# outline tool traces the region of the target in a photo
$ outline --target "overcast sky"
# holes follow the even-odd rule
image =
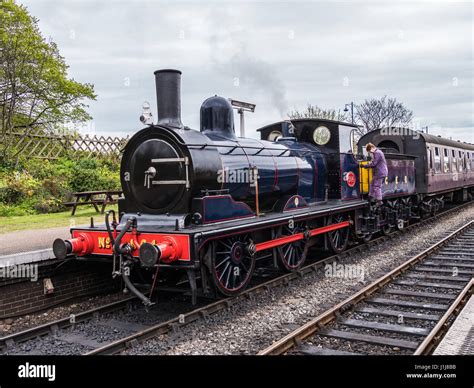
[[[473,3],[446,1],[345,1],[191,1],[17,0],[27,6],[33,15],[39,18],[41,31],[56,42],[70,67],[70,76],[81,82],[93,82],[98,97],[89,110],[95,121],[85,130],[103,134],[125,135],[133,133],[142,127],[138,119],[143,101],[149,101],[156,119],[156,105],[153,70],[164,68],[182,69],[182,118],[185,125],[199,129],[199,108],[204,99],[215,94],[257,104],[256,113],[246,115],[247,133],[255,137],[255,128],[281,119],[293,108],[304,108],[308,102],[324,108],[343,109],[345,103],[386,95],[396,97],[415,112],[414,127],[429,126],[430,132],[474,142],[473,27]]]

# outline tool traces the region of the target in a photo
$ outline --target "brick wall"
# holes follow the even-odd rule
[[[64,262],[57,260],[53,260],[39,264],[38,271],[38,280],[33,282],[28,279],[0,279],[0,319],[26,314],[51,307],[80,296],[93,295],[109,292],[117,291],[122,287],[119,279],[114,280],[111,276],[111,264],[103,263],[90,263],[75,261]],[[54,287],[54,293],[44,295],[44,278],[50,278]]]

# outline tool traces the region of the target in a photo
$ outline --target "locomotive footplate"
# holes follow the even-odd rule
[[[284,214],[270,214],[243,220],[221,222],[209,225],[190,225],[185,227],[178,221],[183,220],[183,216],[166,216],[168,226],[153,226],[149,224],[147,216],[136,214],[123,214],[121,221],[112,232],[111,237],[104,225],[82,228],[71,228],[72,239],[67,240],[70,246],[66,249],[62,247],[61,255],[68,249],[67,254],[74,254],[78,256],[91,257],[97,256],[106,257],[113,257],[113,242],[124,228],[126,220],[134,218],[136,222],[136,227],[130,229],[122,235],[121,241],[122,245],[128,244],[130,257],[139,258],[141,246],[146,243],[159,248],[160,266],[191,266],[196,253],[208,242],[221,237],[270,229],[293,222],[311,220],[347,211],[348,212],[363,208],[367,205],[366,201],[345,201],[334,200],[313,208],[309,208],[291,211]],[[258,241],[258,251],[269,249],[279,245],[271,241]],[[165,224],[164,220],[161,224]]]

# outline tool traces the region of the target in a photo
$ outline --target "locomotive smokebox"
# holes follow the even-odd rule
[[[165,125],[177,128],[182,128],[183,126],[181,119],[181,93],[180,89],[181,81],[181,70],[165,69],[163,70],[158,70],[154,72],[155,76],[157,100],[158,116],[158,125]]]

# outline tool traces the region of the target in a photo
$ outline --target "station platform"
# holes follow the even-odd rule
[[[433,353],[433,355],[474,355],[474,298],[472,295],[452,325],[447,333]]]
[[[65,239],[70,237],[69,227],[55,227],[55,228],[24,230],[7,233],[0,235],[0,266],[35,262],[53,259],[54,257],[52,250],[53,241],[57,238],[61,238]]]
[[[53,241],[57,238],[70,238],[69,226],[40,229],[34,229],[17,231],[0,234],[0,319],[15,319],[20,316],[32,314],[58,306],[74,299],[109,293],[115,293],[121,290],[121,283],[114,280],[111,274],[111,266],[100,262],[90,263],[78,260],[64,260],[55,258],[52,249]]]

